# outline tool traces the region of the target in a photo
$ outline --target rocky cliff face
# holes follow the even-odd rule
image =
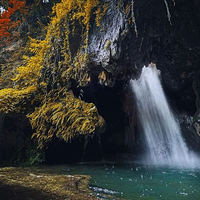
[[[195,128],[199,133],[199,92],[198,88],[199,80],[200,46],[200,37],[199,39],[200,30],[199,26],[200,16],[199,12],[200,8],[200,1],[196,0],[190,1],[183,0],[167,1],[154,0],[152,1],[138,1],[131,2],[125,1],[104,1],[108,3],[108,10],[102,20],[102,25],[99,30],[94,24],[90,32],[89,50],[94,65],[100,66],[105,70],[108,80],[103,84],[112,86],[114,80],[122,80],[126,82],[132,77],[138,77],[143,66],[152,62],[156,63],[157,68],[161,70],[164,88],[171,102],[179,112],[185,113],[190,116],[194,117],[191,129]]]
[[[193,124],[197,134],[200,136],[200,70],[197,74],[193,83],[193,87],[196,95],[196,104],[197,108],[196,112],[194,116],[194,121],[193,119],[194,124]]]
[[[198,71],[199,61],[199,46],[200,42],[199,35],[200,29],[198,25],[200,18],[199,12],[200,6],[200,2],[194,0],[189,2],[184,0],[166,1],[169,4],[165,4],[165,1],[153,0],[154,1],[134,1],[133,9],[131,2],[127,11],[127,1],[105,1],[108,5],[108,10],[102,20],[100,29],[93,25],[90,32],[89,47],[89,52],[94,65],[102,66],[109,74],[118,79],[124,79],[124,75],[130,69],[133,73],[140,70],[143,65],[147,65],[151,62],[157,63],[157,68],[161,70],[163,75],[163,80],[166,88],[172,95],[178,94],[184,108],[183,109],[193,113],[195,112],[195,106],[191,105],[192,101],[195,97],[194,92],[189,91],[192,87],[192,83]],[[126,81],[130,76],[125,76]],[[191,106],[187,109],[187,104]],[[186,95],[187,91],[189,96]],[[187,98],[187,103],[185,98]]]
[[[137,150],[136,145],[131,147],[130,142],[134,144],[137,137],[137,124],[135,108],[129,101],[131,94],[129,90],[128,85],[130,78],[138,78],[142,67],[152,62],[156,64],[157,68],[161,70],[163,85],[169,99],[178,112],[187,116],[182,119],[182,124],[187,124],[186,131],[191,130],[191,136],[186,135],[199,142],[200,121],[200,104],[199,100],[200,96],[199,84],[200,42],[200,29],[199,25],[200,19],[200,0],[142,0],[144,1],[136,0],[105,0],[100,3],[105,5],[107,9],[101,20],[100,27],[97,26],[94,18],[91,18],[88,40],[88,68],[92,78],[89,84],[83,87],[77,87],[77,80],[72,81],[72,89],[75,96],[87,102],[93,102],[96,106],[101,116],[105,119],[107,126],[106,130],[103,134],[95,135],[93,139],[81,141],[74,141],[75,149],[79,149],[76,157],[80,160],[82,156],[82,151],[86,151],[86,155],[89,159],[96,157],[100,158],[102,155],[129,152],[127,145],[135,153]],[[78,25],[74,35],[70,35],[70,41],[72,55],[75,55],[81,44],[80,38],[81,29]],[[46,157],[51,160],[51,154],[60,148],[60,152],[66,149],[73,149],[70,144],[61,145],[58,149],[59,143],[56,142],[49,147]],[[91,152],[95,148],[98,153],[93,156]],[[187,119],[189,115],[191,120],[188,126]],[[124,134],[126,128],[128,134]],[[135,97],[131,97],[133,102]],[[199,148],[199,144],[196,144],[197,148]],[[81,144],[81,148],[77,147]]]

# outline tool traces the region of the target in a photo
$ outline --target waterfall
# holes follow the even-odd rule
[[[176,166],[189,167],[196,167],[199,162],[195,154],[189,150],[181,134],[179,123],[171,111],[163,90],[160,79],[160,72],[155,66],[150,65],[147,67],[143,67],[142,71],[141,76],[138,80],[131,80],[130,84],[135,96],[135,98],[141,131],[144,137],[144,144],[145,154],[143,160],[149,164],[164,165]]]

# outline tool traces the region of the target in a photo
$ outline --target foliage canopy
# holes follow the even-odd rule
[[[91,135],[97,131],[101,131],[104,126],[104,120],[98,113],[97,109],[94,104],[85,102],[75,97],[72,91],[71,84],[71,80],[74,79],[78,81],[80,85],[86,85],[90,80],[87,70],[87,50],[88,34],[90,26],[90,19],[95,14],[97,26],[106,10],[105,6],[101,5],[98,0],[63,0],[53,7],[52,16],[49,24],[46,28],[46,35],[43,40],[39,40],[31,38],[26,48],[26,55],[23,56],[23,65],[19,66],[14,73],[12,78],[9,77],[10,85],[0,90],[0,112],[7,113],[25,113],[30,120],[32,126],[35,131],[32,137],[37,139],[40,149],[55,137],[61,138],[67,141],[72,138],[82,135]],[[73,32],[77,23],[82,27],[82,43],[74,56],[71,55],[69,37]],[[3,79],[0,83],[3,86],[6,80]],[[2,75],[7,73],[3,71]]]

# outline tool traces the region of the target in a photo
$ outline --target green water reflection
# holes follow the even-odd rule
[[[175,200],[200,200],[200,169],[180,169],[165,167],[146,166],[138,164],[83,164],[70,167],[68,173],[77,174],[83,174],[90,175],[91,177],[90,185],[92,190],[96,192],[97,195],[101,196],[101,193],[105,193],[114,195],[114,196],[132,200],[139,199],[150,199],[154,200],[158,199]]]

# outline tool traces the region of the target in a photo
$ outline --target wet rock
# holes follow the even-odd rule
[[[90,33],[88,49],[89,53],[93,55],[91,58],[95,65],[101,65],[108,72],[115,75],[118,68],[115,62],[119,59],[120,59],[121,51],[121,42],[126,34],[128,30],[127,23],[125,17],[120,11],[116,0],[113,1],[105,1],[105,3],[108,3],[108,9],[106,13],[106,14],[101,21],[101,25],[102,26],[98,27],[94,25],[92,30]]]
[[[193,86],[196,96],[196,104],[197,110],[195,114],[194,115],[194,122],[193,120],[194,124],[193,125],[195,129],[197,134],[200,136],[200,71],[199,71],[196,76],[194,81]]]

